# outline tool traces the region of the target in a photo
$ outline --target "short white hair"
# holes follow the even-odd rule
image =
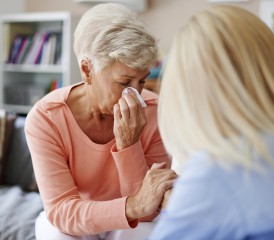
[[[163,141],[169,152],[178,160],[185,159],[199,150],[205,150],[217,160],[223,160],[227,163],[236,163],[246,167],[257,167],[253,157],[254,151],[265,156],[266,160],[273,162],[264,144],[263,133],[274,133],[274,36],[270,29],[257,17],[251,13],[239,7],[220,5],[208,9],[195,16],[179,31],[174,40],[168,63],[164,72],[159,101],[159,126]]]
[[[145,29],[143,24],[137,17],[136,13],[121,4],[107,3],[109,4],[100,4],[93,7],[84,14],[80,20],[74,34],[74,51],[78,60],[79,65],[83,59],[88,58],[93,65],[95,71],[98,72],[111,64],[115,61],[119,61],[128,66],[140,70],[145,70],[151,68],[155,63],[158,57],[158,48],[155,38]]]

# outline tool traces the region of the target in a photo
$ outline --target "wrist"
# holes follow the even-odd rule
[[[116,142],[116,147],[117,151],[120,151],[126,148],[126,146],[125,145],[118,142]]]
[[[125,149],[135,144],[140,140],[138,139],[135,140],[130,142],[128,142],[126,143],[122,141],[117,141],[116,139],[116,147],[117,151],[120,151]]]
[[[142,211],[141,211],[140,207],[136,204],[136,200],[134,196],[129,196],[126,201],[125,212],[126,210],[126,216],[129,222],[137,219],[143,217]]]

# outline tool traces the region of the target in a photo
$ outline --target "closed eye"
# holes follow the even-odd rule
[[[121,82],[119,83],[123,86],[128,86],[129,84],[129,82],[123,83],[125,82]]]
[[[139,82],[140,85],[145,84],[146,81],[144,80],[140,81]]]

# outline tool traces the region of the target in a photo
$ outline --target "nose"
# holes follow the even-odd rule
[[[135,82],[134,80],[134,82],[132,81],[130,85],[130,87],[131,87],[135,88],[140,94],[141,89],[140,88],[139,81]]]

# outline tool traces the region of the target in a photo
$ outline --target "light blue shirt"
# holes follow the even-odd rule
[[[260,174],[257,172],[244,170],[240,167],[233,167],[226,169],[211,160],[209,155],[205,153],[198,153],[187,162],[180,177],[176,182],[167,207],[161,214],[157,224],[148,240],[252,240],[274,240],[274,168],[269,166],[264,167],[266,173]],[[268,138],[267,142],[274,160],[274,138]]]

